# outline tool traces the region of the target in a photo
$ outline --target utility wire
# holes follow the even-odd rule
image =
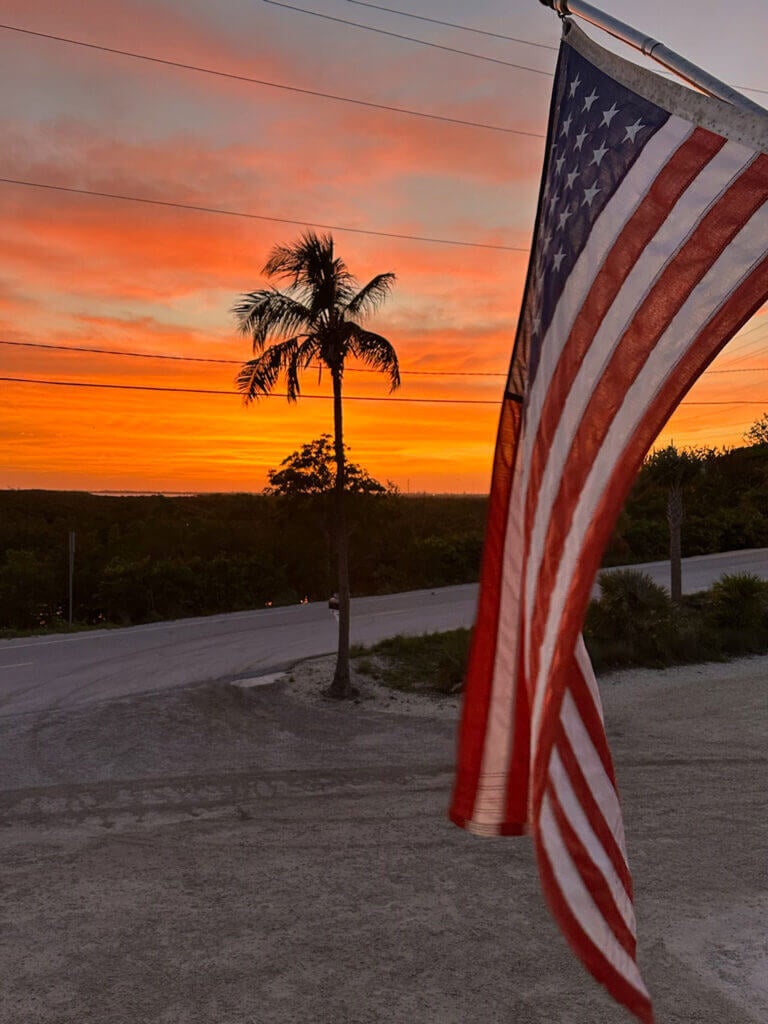
[[[555,75],[552,71],[538,69],[496,58],[463,50],[401,34],[364,24],[283,3],[278,0],[263,0],[264,3],[298,13],[304,14],[391,37],[412,42],[451,53],[463,55],[468,57],[541,75],[551,78]]]
[[[307,220],[289,219],[212,207],[105,192],[4,177],[0,177],[1,183],[135,203],[263,221],[317,228],[323,230],[335,231],[435,244],[528,253],[529,248],[459,240],[438,238],[319,223]]]
[[[478,122],[370,101],[298,87],[205,67],[87,42],[79,39],[51,34],[6,24],[0,24],[0,29],[116,55],[132,58],[166,66],[242,82],[350,104],[468,127],[545,139],[544,133],[537,133],[482,122]]]
[[[382,11],[400,16],[451,28],[479,35],[527,45],[557,52],[558,47],[519,38],[495,32],[464,25],[394,9],[373,3],[365,2],[365,0],[345,0],[353,5]]]
[[[86,381],[64,381],[23,377],[0,376],[2,382],[31,384],[49,386],[148,392],[177,393],[226,396],[233,397],[246,397],[236,391],[144,385],[114,384]],[[402,397],[345,395],[343,401],[380,402],[392,402],[414,404],[452,404],[489,405],[500,406],[500,401],[488,399],[407,398]],[[300,394],[296,397],[303,399],[333,401],[333,395]],[[286,393],[271,392],[267,395],[259,395],[258,399],[273,397],[288,398]]]
[[[65,381],[24,377],[0,376],[0,382],[29,384],[47,386],[149,392],[196,394],[236,397],[244,397],[241,392],[212,389],[200,389],[147,385],[114,384],[88,381]],[[378,402],[390,402],[412,404],[441,404],[488,405],[501,406],[501,401],[490,399],[407,398],[390,396],[372,396],[344,395],[344,401]],[[768,405],[768,396],[766,399],[711,401],[684,401],[678,406],[737,406]],[[296,398],[304,399],[333,401],[333,395],[300,394]],[[287,393],[272,392],[266,395],[259,395],[258,399],[271,397],[288,398]]]
[[[208,357],[198,357],[156,353],[145,353],[133,351],[115,350],[95,347],[75,346],[47,343],[0,340],[0,345],[70,352],[121,356],[150,359],[217,364],[229,364],[242,366],[247,360],[238,360]]]
[[[35,342],[15,341],[0,339],[0,345],[81,353],[110,355],[161,360],[233,365],[242,366],[248,360],[242,359],[228,359],[208,357],[198,357],[161,353],[147,353],[141,352]],[[401,374],[424,376],[468,376],[505,378],[507,374],[494,372],[400,369]],[[378,370],[360,367],[345,367],[345,372],[376,374],[381,373]],[[319,365],[313,364],[307,368],[318,369]]]
[[[328,20],[352,26],[369,31],[417,43],[427,46],[489,62],[499,64],[534,73],[554,77],[553,72],[542,70],[505,61],[499,59],[454,48],[404,35],[367,25],[335,17],[273,0],[263,0],[265,3]],[[768,90],[753,87],[739,86],[734,86],[737,90],[768,94]],[[377,5],[360,3],[360,0],[348,0],[348,2],[357,3],[361,6],[374,7]],[[465,27],[445,22],[436,22],[456,28],[461,28]],[[415,17],[415,15],[408,15],[401,11],[393,11],[392,13]],[[660,72],[675,77],[680,77],[671,72]],[[524,40],[513,39],[517,42],[528,42]],[[381,10],[391,10],[382,6]],[[479,31],[471,28],[467,31]],[[435,20],[423,18],[422,20]]]
[[[70,352],[119,356],[126,357],[199,363],[232,365],[243,366],[247,359],[229,359],[209,357],[199,357],[162,353],[150,353],[122,350],[116,350],[94,347],[63,345],[59,344],[8,340],[0,339],[0,345]],[[425,370],[400,368],[401,375],[416,376],[441,376],[462,377],[505,378],[509,375],[501,372],[485,371],[469,371]],[[728,369],[711,369],[706,371],[707,375],[715,374],[768,372],[768,366],[747,368],[742,366]],[[345,367],[345,372],[373,374],[380,374],[378,370],[361,367]],[[318,365],[312,364],[309,369],[319,369]]]

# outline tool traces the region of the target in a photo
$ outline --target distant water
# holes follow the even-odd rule
[[[238,491],[234,492],[186,492],[165,491],[157,490],[153,491],[139,490],[100,490],[85,492],[93,495],[114,497],[123,496],[162,496],[171,498],[176,497],[189,497],[208,496],[224,494],[248,494],[257,495],[261,493],[257,491],[249,492]],[[407,498],[434,497],[439,498],[484,498],[488,497],[487,493],[475,492],[417,492],[400,492],[400,497]]]
[[[86,492],[98,496],[107,496],[111,497],[124,496],[161,496],[173,498],[174,497],[194,497],[220,493],[222,492],[174,492],[155,490],[157,491],[102,490],[97,491]]]

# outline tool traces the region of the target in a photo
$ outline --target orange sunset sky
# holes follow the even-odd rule
[[[298,0],[292,5],[491,58],[487,61],[371,32],[257,0],[71,0],[0,1],[0,23],[286,85],[526,132],[530,135],[445,123],[162,65],[2,28],[2,173],[4,179],[135,196],[298,221],[287,224],[154,206],[0,182],[0,377],[228,391],[250,345],[235,333],[229,310],[239,292],[263,286],[260,270],[273,244],[293,241],[305,222],[508,247],[504,249],[430,243],[334,230],[337,249],[361,280],[391,270],[399,277],[393,296],[370,325],[395,343],[404,373],[398,402],[356,400],[388,395],[382,378],[350,370],[345,379],[347,439],[354,459],[406,491],[481,492],[488,488],[499,401],[519,310],[531,234],[559,24],[536,0],[486,0],[474,5],[426,0],[391,7],[541,44],[537,46],[461,31],[344,0]],[[299,445],[333,427],[328,382],[309,375],[297,407],[276,396],[246,409],[238,396],[84,388],[1,381],[2,487],[92,490],[255,491],[265,486],[266,472]],[[768,101],[764,0],[727,6],[724,0],[604,0],[604,5],[761,101]],[[658,439],[685,445],[732,446],[768,407],[768,308],[755,315],[695,387]],[[210,363],[34,348],[34,343],[235,362]],[[590,29],[606,45],[629,56],[621,45]]]

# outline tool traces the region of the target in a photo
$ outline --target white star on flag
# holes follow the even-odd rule
[[[582,205],[587,204],[590,208],[597,194],[602,190],[593,184],[590,188],[585,188],[585,197]]]
[[[608,148],[603,145],[594,150],[593,153],[592,160],[590,161],[590,165],[593,163],[599,167],[601,162],[605,155],[608,151]]]
[[[625,128],[625,134],[622,142],[629,140],[630,142],[634,144],[636,135],[644,126],[639,117],[638,120],[633,124]]]
[[[594,90],[591,94],[584,99],[584,105],[581,112],[589,112],[593,104],[598,97],[598,93]]]
[[[604,111],[602,116],[601,127],[604,125],[609,127],[613,119],[618,112],[618,108],[613,104],[608,110]]]

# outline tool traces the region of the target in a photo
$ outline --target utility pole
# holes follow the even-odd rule
[[[68,586],[69,602],[68,615],[68,624],[71,626],[73,622],[73,591],[74,569],[74,564],[76,537],[75,531],[69,531]]]

